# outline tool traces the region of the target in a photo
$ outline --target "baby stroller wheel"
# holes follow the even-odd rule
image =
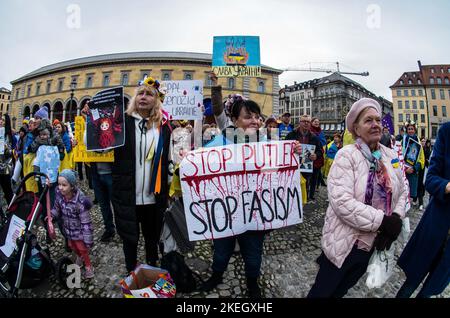
[[[71,258],[67,257],[62,257],[62,258],[58,260],[56,267],[56,272],[57,278],[59,282],[62,286],[63,288],[68,289],[67,282],[68,284],[67,278],[73,273],[67,271],[68,266],[74,264]]]

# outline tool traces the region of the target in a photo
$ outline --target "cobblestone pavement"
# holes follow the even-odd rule
[[[326,207],[326,188],[321,187],[316,204],[307,204],[304,208],[304,223],[294,226],[274,231],[265,239],[261,279],[260,283],[265,297],[284,298],[300,298],[305,297],[314,281],[318,268],[315,262],[320,253],[320,241]],[[91,212],[95,229],[94,235],[96,243],[91,252],[91,260],[95,268],[95,278],[91,280],[82,280],[80,288],[70,289],[63,289],[53,276],[38,287],[32,290],[22,290],[18,297],[91,298],[103,297],[114,298],[122,297],[118,282],[125,274],[124,258],[120,240],[117,234],[111,243],[103,243],[98,240],[103,232],[103,224],[99,206],[95,205]],[[177,294],[177,297],[190,298],[237,298],[246,297],[246,285],[242,258],[237,252],[231,259],[223,283],[208,294],[197,292],[189,294]],[[353,289],[349,290],[346,297],[359,298],[393,298],[405,279],[403,272],[396,266],[393,275],[382,288],[369,290],[365,285],[366,274]],[[206,279],[211,274],[212,250],[212,244],[208,241],[203,241],[198,243],[193,253],[186,254],[186,263],[196,272]],[[50,245],[52,257],[55,261],[64,256],[71,256],[65,251],[63,240],[59,234],[57,241]],[[411,231],[415,228],[423,213],[414,208],[408,213],[411,220]],[[450,298],[450,287],[437,297]],[[83,190],[93,198],[93,191],[86,188],[86,184],[82,183]],[[139,250],[139,260],[144,260],[144,251],[141,243]]]

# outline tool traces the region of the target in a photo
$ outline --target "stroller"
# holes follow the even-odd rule
[[[45,174],[37,172],[32,172],[24,177],[14,192],[14,195],[6,212],[1,211],[0,216],[0,297],[13,298],[18,297],[18,290],[33,288],[55,273],[59,281],[63,283],[63,287],[68,287],[65,285],[67,274],[67,266],[73,262],[67,257],[62,258],[56,265],[50,257],[50,251],[41,247],[38,242],[37,236],[32,232],[33,227],[39,218],[41,211],[45,209],[45,200],[48,189],[48,185],[44,185],[41,193],[39,197],[34,193],[29,191],[25,191],[25,182],[32,177],[43,177],[49,180]]]

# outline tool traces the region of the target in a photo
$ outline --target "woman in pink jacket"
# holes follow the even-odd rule
[[[341,149],[336,156],[328,177],[328,192],[329,204],[326,214],[321,243],[323,251],[317,261],[320,267],[314,284],[308,294],[308,298],[316,298],[343,297],[350,288],[354,286],[366,271],[368,263],[374,248],[380,250],[389,249],[391,245],[397,238],[401,230],[408,192],[406,188],[397,155],[394,151],[380,144],[382,127],[381,122],[381,107],[374,99],[364,98],[353,104],[351,109],[346,118],[346,126],[356,140],[356,144],[348,145]]]

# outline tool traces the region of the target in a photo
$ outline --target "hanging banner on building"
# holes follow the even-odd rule
[[[85,119],[81,116],[75,116],[75,138],[77,141],[77,145],[73,148],[74,156],[74,162],[114,162],[114,153],[115,152],[111,151],[104,153],[89,151],[86,150],[86,146],[84,142],[84,134],[86,126],[85,123]]]
[[[204,118],[201,109],[203,102],[203,82],[199,80],[185,80],[183,81],[162,81],[162,86],[166,87],[166,93],[163,104],[163,108],[168,112],[170,120],[195,120]]]
[[[115,87],[98,92],[89,103],[90,111],[87,121],[87,142],[86,146],[88,151],[100,151],[107,150],[122,146],[124,145],[125,138],[124,119],[124,100],[123,87]]]
[[[203,148],[188,153],[180,165],[180,175],[186,219],[190,241],[220,238],[234,236],[250,230],[259,231],[280,228],[300,223],[303,221],[301,183],[298,155],[294,151],[295,145],[294,141],[273,141],[261,143],[234,144],[220,147]]]
[[[260,42],[258,36],[215,36],[213,40],[213,54],[212,69],[217,77],[261,77],[260,49]]]

